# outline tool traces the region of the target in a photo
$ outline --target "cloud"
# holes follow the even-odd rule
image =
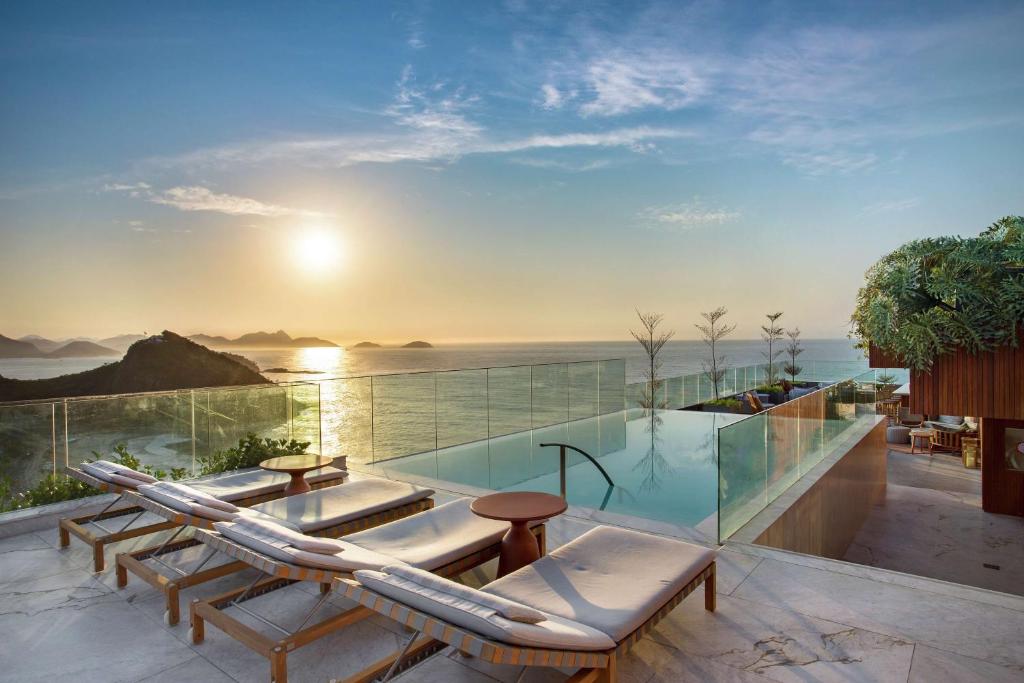
[[[151,190],[151,186],[144,182],[133,183],[135,184],[113,183],[108,183],[103,185],[102,189],[106,192],[121,192],[129,194],[132,197],[138,197],[146,195]]]
[[[584,172],[608,168],[611,164],[610,160],[602,159],[578,163],[559,160],[547,159],[521,158],[513,158],[509,161],[516,164],[536,168],[559,170],[569,172]]]
[[[862,213],[870,215],[883,213],[900,212],[914,208],[920,205],[921,199],[917,197],[898,200],[882,201],[867,205],[861,209]]]
[[[231,215],[251,215],[269,217],[300,215],[305,216],[318,216],[324,214],[266,203],[251,198],[215,193],[207,188],[199,186],[178,186],[159,193],[155,193],[147,200],[153,203],[170,206],[183,211],[204,211],[215,212]]]
[[[614,57],[604,57],[590,63],[583,74],[584,92],[593,93],[593,98],[579,106],[583,116],[615,116],[642,109],[655,108],[671,111],[683,108],[697,102],[706,90],[706,83],[682,56],[663,53],[647,55],[620,54]]]
[[[718,226],[733,222],[741,217],[741,213],[736,210],[728,209],[724,207],[708,207],[698,197],[690,202],[672,205],[649,207],[640,211],[638,215],[642,222],[650,227],[668,228],[683,231],[687,231],[698,228]]]
[[[550,83],[546,83],[541,86],[542,102],[542,107],[546,109],[557,109],[561,108],[565,101],[565,97],[559,89]]]

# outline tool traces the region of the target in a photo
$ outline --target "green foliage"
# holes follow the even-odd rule
[[[735,411],[739,411],[743,404],[740,400],[732,398],[721,398],[717,399],[713,399],[705,402],[704,405],[720,406]]]
[[[18,493],[12,493],[10,481],[5,479],[0,481],[0,512],[3,512],[87,497],[99,494],[98,490],[70,477],[48,473],[43,479],[29,489]]]
[[[293,439],[289,441],[285,439],[276,440],[269,438],[260,439],[255,433],[249,433],[244,439],[240,439],[237,447],[217,452],[207,456],[199,456],[200,472],[204,475],[257,466],[261,461],[274,457],[305,453],[311,442],[299,442]]]
[[[864,285],[859,291],[851,323],[862,347],[871,344],[899,358],[910,368],[927,371],[937,356],[961,347],[972,353],[991,350],[1004,345],[1017,346],[1018,329],[1024,322],[1024,216],[1006,216],[974,238],[944,237],[912,241],[882,258],[867,271]]]
[[[803,353],[800,337],[801,333],[798,327],[795,329],[786,331],[786,335],[790,340],[785,349],[785,353],[788,359],[783,368],[784,373],[790,375],[791,381],[795,383],[797,375],[801,373],[803,368],[797,364],[797,357]]]
[[[784,393],[784,390],[781,384],[772,384],[770,385],[764,385],[757,387],[755,391],[758,393],[764,393],[768,394],[777,393]]]
[[[125,466],[136,470],[162,480],[168,478],[168,472],[161,469],[155,469],[151,466],[147,464],[142,464],[138,458],[128,452],[124,444],[119,444],[114,447],[114,452],[113,461]],[[171,468],[169,475],[172,480],[176,481],[185,478],[188,474],[187,468]],[[97,460],[102,459],[102,455],[96,451],[91,451]]]
[[[767,352],[761,352],[767,362],[766,372],[768,384],[774,384],[778,379],[778,369],[775,362],[782,353],[782,349],[776,349],[777,343],[781,341],[783,337],[784,329],[776,322],[782,317],[783,313],[782,311],[766,314],[767,324],[761,326],[762,334],[762,339],[767,345]]]

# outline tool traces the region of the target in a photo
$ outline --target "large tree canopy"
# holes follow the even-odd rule
[[[945,237],[912,241],[882,258],[867,271],[865,284],[859,291],[852,321],[855,334],[864,345],[871,344],[903,360],[910,368],[928,371],[935,357],[961,346],[973,353],[1018,343],[1018,329],[1024,322],[1024,216],[1008,216],[998,221],[975,238]]]

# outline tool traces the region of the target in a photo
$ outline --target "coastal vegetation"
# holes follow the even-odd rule
[[[1006,216],[973,238],[950,236],[910,241],[883,257],[867,271],[864,286],[860,288],[852,318],[853,333],[864,348],[872,344],[914,370],[928,371],[936,357],[961,347],[973,353],[1019,344],[1020,329],[1024,322],[1024,216]]]
[[[647,364],[644,372],[645,388],[640,401],[640,407],[647,409],[664,408],[666,403],[664,398],[658,399],[658,391],[663,384],[658,375],[661,365],[659,356],[664,346],[674,335],[674,331],[659,332],[659,328],[663,320],[663,315],[659,313],[643,313],[636,311],[641,324],[641,331],[630,330],[631,334],[643,348],[647,359]]]
[[[781,349],[776,350],[775,347],[782,339],[784,330],[777,322],[782,316],[783,312],[766,313],[767,324],[761,326],[762,334],[762,339],[767,345],[767,352],[762,353],[767,362],[766,377],[768,384],[775,384],[778,378],[778,373],[775,361],[779,358],[782,353]]]
[[[311,442],[300,442],[296,440],[260,438],[254,433],[249,433],[239,441],[238,446],[215,452],[207,456],[199,456],[200,475],[205,475],[258,466],[264,460],[275,457],[305,453]]]
[[[790,375],[791,381],[795,383],[797,375],[801,373],[803,368],[797,364],[797,357],[803,353],[800,337],[801,332],[798,328],[785,331],[789,341],[784,350],[785,355],[788,359],[783,368],[784,373]]]
[[[735,324],[727,324],[722,320],[727,314],[727,308],[720,306],[712,311],[700,313],[705,322],[694,324],[702,335],[703,341],[709,347],[710,358],[702,360],[704,374],[713,385],[715,399],[720,399],[720,386],[728,368],[724,365],[727,357],[718,355],[716,345],[722,340],[733,332],[737,328]]]

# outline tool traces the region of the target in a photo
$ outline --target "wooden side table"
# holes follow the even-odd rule
[[[304,477],[306,472],[313,471],[328,466],[333,462],[333,458],[326,457],[314,454],[304,454],[276,457],[262,461],[259,465],[262,469],[289,474],[291,478],[283,492],[285,496],[290,496],[309,492],[311,487]]]
[[[502,540],[497,576],[501,577],[533,562],[541,557],[537,542],[529,528],[530,522],[548,519],[564,512],[567,508],[567,502],[559,496],[537,492],[502,492],[477,498],[471,504],[471,510],[477,515],[485,518],[511,522],[510,528]]]
[[[926,444],[929,446],[929,453],[931,454],[930,442],[934,432],[934,430],[927,428],[922,429],[914,429],[910,431],[911,447],[911,454],[915,453],[915,448],[917,447],[919,440],[923,440],[925,443],[921,445],[923,455]]]

